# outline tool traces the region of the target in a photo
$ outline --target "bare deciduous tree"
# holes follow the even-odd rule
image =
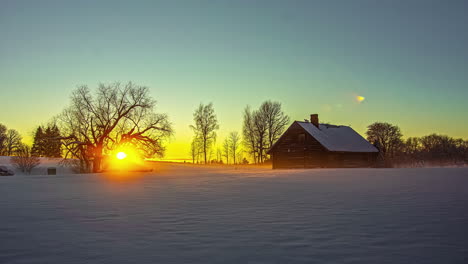
[[[192,158],[192,164],[195,164],[195,160],[197,157],[197,143],[195,139],[193,139],[191,143],[190,154]]]
[[[260,111],[254,111],[253,114],[253,119],[254,129],[256,141],[256,146],[258,161],[259,163],[263,163],[265,159],[265,157],[267,149],[268,129],[265,117],[266,116],[262,115]]]
[[[8,129],[6,133],[6,137],[4,143],[4,155],[8,156],[12,156],[16,154],[17,151],[19,151],[22,143],[21,142],[22,138],[18,131],[13,129]]]
[[[130,82],[123,85],[119,83],[99,85],[94,96],[87,86],[78,87],[71,96],[71,104],[59,117],[60,130],[64,136],[60,138],[65,148],[65,158],[71,157],[79,159],[81,171],[86,172],[91,171],[96,172],[100,171],[102,158],[104,153],[125,145],[130,145],[139,151],[144,157],[161,156],[164,152],[164,140],[172,134],[172,128],[166,114],[154,113],[155,102],[150,96],[148,87],[135,85]]]
[[[290,119],[281,109],[281,103],[268,100],[262,104],[259,110],[259,114],[262,116],[266,123],[268,139],[268,144],[267,149],[271,148],[271,147],[280,137],[284,131],[287,125],[289,125]]]
[[[193,114],[195,124],[190,126],[195,132],[195,137],[200,140],[204,157],[204,163],[207,164],[207,156],[213,143],[215,143],[216,137],[216,131],[219,127],[216,115],[214,111],[213,105],[214,104],[210,103],[207,105],[200,104]]]
[[[367,137],[367,140],[377,146],[382,156],[387,163],[390,162],[397,152],[402,145],[402,134],[398,126],[387,123],[376,122],[368,126],[368,129],[366,133]]]
[[[40,164],[40,160],[39,157],[32,156],[31,153],[31,148],[28,146],[21,144],[18,148],[16,152],[16,156],[10,158],[13,165],[23,172],[26,173],[30,174],[33,168],[34,168]]]
[[[7,127],[4,125],[0,123],[0,155],[4,155],[5,149],[5,143],[7,135],[6,133],[7,131]]]
[[[280,102],[265,101],[258,110],[251,111],[249,107],[246,107],[244,111],[243,134],[245,147],[252,156],[255,163],[263,163],[268,157],[266,153],[269,148],[275,143],[277,139],[281,136],[289,122],[289,117],[282,111]]]
[[[244,109],[243,118],[243,128],[242,132],[243,136],[243,144],[245,148],[252,157],[254,161],[254,163],[258,163],[256,143],[257,142],[254,124],[253,119],[253,114],[249,106],[248,106]]]
[[[229,139],[227,138],[226,137],[223,143],[223,158],[224,156],[226,160],[226,164],[229,164],[229,158],[231,153],[229,152],[231,152]]]
[[[234,131],[229,134],[229,146],[231,154],[231,155],[233,158],[233,164],[237,164],[237,156],[239,149],[240,141],[240,137],[238,132]]]
[[[221,163],[222,165],[222,151],[220,147],[218,146],[216,149],[216,157],[217,163]]]

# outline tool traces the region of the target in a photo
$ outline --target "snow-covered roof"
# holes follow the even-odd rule
[[[346,126],[338,126],[326,124],[319,124],[319,128],[309,122],[301,122],[297,121],[298,124],[313,137],[327,149],[330,151],[357,152],[378,152],[377,148],[371,144],[365,139],[350,127]]]

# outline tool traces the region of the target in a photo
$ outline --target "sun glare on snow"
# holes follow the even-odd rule
[[[128,156],[123,152],[118,152],[116,155],[117,158],[121,160],[126,158]]]

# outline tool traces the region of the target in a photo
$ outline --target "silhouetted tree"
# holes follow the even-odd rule
[[[463,139],[454,139],[445,135],[432,134],[422,137],[420,140],[421,144],[421,148],[422,154],[424,159],[433,163],[441,165],[448,164],[452,164],[461,162],[465,161],[466,149],[464,148]]]
[[[392,160],[400,149],[402,145],[402,135],[399,127],[388,123],[376,122],[368,126],[368,129],[366,133],[368,141],[372,143],[378,147],[381,154],[385,161],[387,166],[391,165]]]
[[[4,125],[0,123],[0,155],[5,155],[6,145],[5,146],[6,142],[7,134],[6,135],[7,129],[8,128]]]
[[[422,163],[421,156],[421,143],[420,138],[416,137],[410,137],[403,141],[402,147],[398,153],[398,158],[397,162],[399,163],[406,164],[413,166],[417,166]]]
[[[256,146],[258,161],[259,163],[263,163],[266,157],[266,152],[268,148],[268,128],[266,120],[266,116],[262,115],[262,113],[258,110],[253,112],[253,120],[255,137],[257,141],[256,142]]]
[[[268,157],[266,153],[267,151],[283,133],[290,120],[288,116],[282,111],[280,102],[264,101],[258,110],[251,111],[249,106],[245,107],[243,118],[244,118],[243,129],[244,145],[249,153],[253,156],[255,163],[263,163]]]
[[[17,131],[13,129],[8,129],[6,133],[6,137],[4,143],[4,155],[9,156],[13,156],[19,149],[21,145],[21,142],[22,138],[18,131]]]
[[[221,163],[223,163],[222,158],[222,151],[220,147],[218,146],[216,149],[216,157],[217,163],[223,164]]]
[[[59,128],[54,124],[48,126],[45,131],[44,137],[46,144],[44,153],[46,157],[60,158],[62,155],[60,138],[61,136]]]
[[[230,145],[229,138],[225,138],[225,139],[223,143],[223,156],[224,156],[226,160],[226,164],[229,164],[229,158],[231,154],[231,150]]]
[[[58,119],[60,130],[64,136],[60,138],[65,149],[65,158],[70,157],[78,158],[80,170],[86,172],[91,170],[95,172],[100,171],[103,153],[120,147],[124,145],[130,145],[145,157],[162,156],[165,149],[163,145],[165,139],[171,135],[173,130],[166,114],[154,113],[156,102],[150,97],[148,87],[139,86],[130,82],[124,85],[118,83],[108,84],[100,84],[94,96],[87,86],[78,87],[72,94],[70,106],[65,109]]]
[[[268,142],[267,140],[268,145],[266,148],[267,150],[272,147],[272,146],[279,138],[283,133],[287,125],[289,125],[290,119],[282,110],[281,103],[268,100],[261,105],[258,114],[261,115],[266,123]]]
[[[207,105],[200,104],[193,114],[195,124],[190,126],[194,130],[196,138],[200,140],[202,147],[204,158],[204,163],[207,164],[207,158],[208,152],[216,139],[216,131],[219,127],[216,115],[214,111],[213,105],[214,104],[210,103]]]
[[[192,158],[192,163],[195,164],[195,160],[197,157],[197,147],[195,139],[194,141],[193,139],[191,143],[190,154]]]
[[[410,137],[405,140],[401,140],[401,134],[398,127],[385,123],[375,123],[370,125],[367,133],[369,141],[373,143],[379,143],[379,149],[386,159],[386,165],[410,166],[443,165],[464,165],[468,164],[468,141],[461,138],[457,139],[444,135],[432,134],[421,137]]]
[[[45,148],[46,146],[45,137],[42,126],[39,126],[36,130],[34,134],[33,141],[33,145],[31,150],[31,154],[34,156],[39,157],[44,157],[45,155]]]
[[[237,154],[239,150],[240,140],[241,140],[238,132],[234,131],[229,134],[228,146],[230,150],[231,155],[233,158],[233,164],[237,164],[237,159],[236,161]]]
[[[243,126],[242,130],[243,138],[243,144],[248,153],[253,157],[254,163],[258,163],[257,150],[257,141],[253,119],[253,114],[249,106],[248,106],[244,109],[243,118]]]
[[[60,158],[62,153],[61,152],[60,132],[57,126],[54,124],[52,125],[48,125],[44,130],[44,127],[40,126],[36,129],[36,131],[34,135],[32,151],[32,156],[45,157],[49,157]]]

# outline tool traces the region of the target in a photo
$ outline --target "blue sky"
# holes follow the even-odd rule
[[[176,130],[168,149],[168,158],[187,156],[191,132],[188,126],[192,121],[192,112],[200,102],[213,102],[220,122],[219,140],[228,132],[241,129],[241,111],[247,104],[256,107],[263,101],[269,99],[280,101],[292,119],[301,120],[316,112],[324,122],[349,125],[364,134],[367,125],[375,121],[386,121],[399,125],[406,136],[420,136],[434,132],[467,138],[468,58],[467,1],[213,1],[0,1],[0,95],[4,109],[0,114],[0,122],[28,136],[35,127],[49,120],[66,106],[71,92],[77,85],[86,84],[94,88],[99,82],[130,81],[150,87],[153,97],[159,101],[158,110],[169,114]],[[358,104],[353,98],[358,94],[367,99]]]

